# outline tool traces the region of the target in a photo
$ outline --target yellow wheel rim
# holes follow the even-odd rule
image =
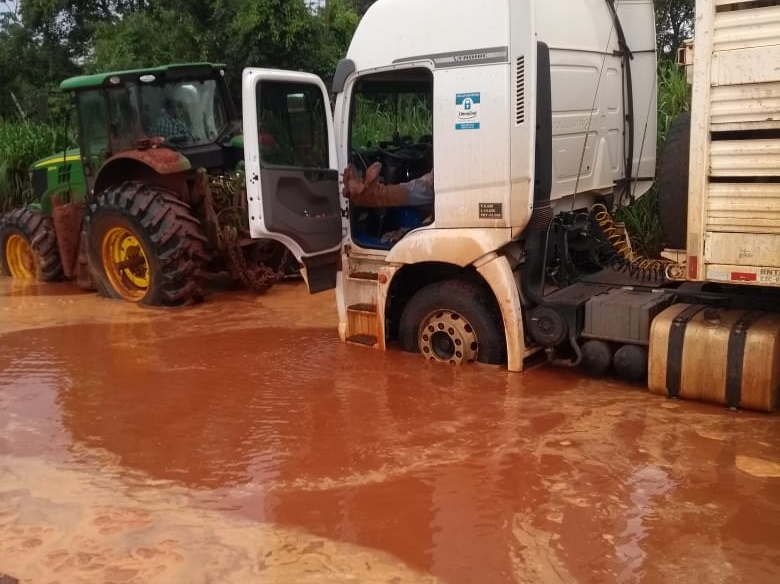
[[[29,242],[25,237],[18,234],[11,234],[6,242],[5,251],[6,266],[7,264],[10,274],[13,278],[24,279],[34,279],[36,275],[35,255]]]
[[[149,289],[151,279],[148,259],[141,243],[131,231],[122,227],[113,227],[106,232],[102,239],[101,252],[105,272],[114,290],[123,298],[130,301],[139,301],[144,297]]]

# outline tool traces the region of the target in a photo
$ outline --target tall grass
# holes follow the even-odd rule
[[[401,136],[410,136],[417,142],[423,135],[432,134],[433,124],[431,106],[422,95],[415,94],[404,94],[397,96],[397,101],[389,96],[385,99],[368,99],[363,96],[358,96],[355,105],[352,134],[352,148],[359,148],[376,147],[379,142],[391,140],[396,132]]]
[[[616,214],[616,219],[625,223],[635,251],[640,254],[649,257],[657,257],[664,248],[664,239],[658,211],[658,198],[655,186],[649,192],[629,206],[621,209]],[[670,124],[675,117],[690,108],[690,87],[686,81],[685,72],[673,62],[666,61],[659,63],[658,74],[657,146],[657,160],[660,159]]]
[[[31,202],[33,198],[32,190],[28,175],[29,167],[34,161],[53,154],[62,149],[64,144],[63,131],[50,125],[31,121],[5,121],[0,118],[0,212],[4,212]]]
[[[684,70],[671,61],[664,61],[659,64],[658,73],[658,104],[657,121],[658,153],[660,154],[664,145],[669,126],[674,118],[681,113],[689,110],[691,99],[691,89],[687,82]]]

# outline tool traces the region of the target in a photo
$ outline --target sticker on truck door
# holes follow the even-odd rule
[[[480,106],[480,92],[473,92],[471,93],[462,93],[456,94],[456,119],[455,130],[476,130],[480,128],[479,112]]]

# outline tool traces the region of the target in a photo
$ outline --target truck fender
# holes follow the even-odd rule
[[[111,184],[132,180],[143,180],[151,182],[159,182],[151,177],[172,177],[172,175],[182,174],[192,168],[188,159],[181,153],[171,149],[162,147],[152,147],[148,148],[124,151],[109,158],[102,166],[98,172],[95,180],[94,189],[95,193],[101,192]],[[171,180],[165,180],[166,186],[170,186]],[[173,190],[180,191],[179,187]]]
[[[494,257],[483,258],[476,267],[477,272],[481,275],[490,288],[495,297],[501,313],[507,347],[507,366],[509,371],[522,372],[524,359],[530,355],[529,348],[526,346],[522,313],[523,308],[521,302],[519,290],[513,271],[507,258],[496,254],[490,254]]]
[[[422,257],[426,261],[446,263],[464,267],[471,265],[480,258],[500,248],[512,237],[509,229],[429,229],[423,228],[409,233],[393,246],[386,259],[387,263],[410,264],[420,262]]]

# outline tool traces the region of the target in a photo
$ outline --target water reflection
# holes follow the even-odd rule
[[[296,554],[312,559],[333,541],[362,553],[385,554],[414,573],[452,584],[479,582],[665,582],[673,578],[710,583],[728,574],[757,582],[780,566],[780,483],[736,468],[735,458],[776,459],[780,440],[776,417],[729,413],[710,406],[672,403],[616,382],[585,379],[576,373],[542,367],[520,376],[481,366],[459,369],[429,365],[413,356],[372,351],[340,344],[320,299],[284,290],[281,303],[232,296],[195,309],[175,312],[145,311],[96,299],[78,299],[60,325],[36,328],[23,323],[0,337],[0,465],[17,465],[15,489],[26,489],[21,456],[39,462],[35,472],[70,485],[58,469],[67,468],[95,501],[77,530],[99,530],[119,539],[130,533],[168,533],[175,542],[136,548],[181,556],[184,564],[207,547],[181,548],[191,527],[208,513],[209,521],[273,527],[286,533],[271,546],[277,555],[291,536]],[[0,499],[0,525],[13,527],[23,520],[4,514],[41,504],[47,488],[37,485],[37,499]],[[248,561],[258,575],[277,560],[219,540],[231,561]],[[200,519],[162,513],[171,507],[195,511]],[[126,499],[120,508],[111,502],[119,483]],[[77,496],[60,494],[66,505],[76,505]],[[374,554],[365,563],[377,566]]]

